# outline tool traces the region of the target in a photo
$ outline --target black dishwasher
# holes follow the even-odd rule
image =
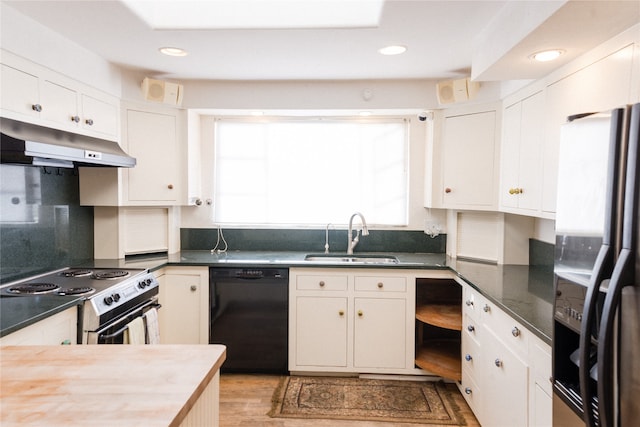
[[[211,267],[210,272],[210,335],[209,342],[213,344],[223,344],[227,346],[227,358],[221,369],[222,372],[251,373],[288,373],[288,268],[223,268]]]

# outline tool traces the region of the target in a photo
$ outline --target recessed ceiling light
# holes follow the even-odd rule
[[[378,50],[379,53],[385,55],[397,55],[406,52],[407,48],[406,46],[400,45],[391,45],[382,48]]]
[[[531,55],[530,58],[540,62],[545,62],[553,60],[557,58],[565,51],[561,49],[553,49],[551,50],[547,50],[538,52]]]
[[[169,56],[173,56],[180,57],[185,56],[189,53],[183,49],[175,47],[163,47],[158,50],[162,53]]]

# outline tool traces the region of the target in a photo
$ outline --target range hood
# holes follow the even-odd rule
[[[82,135],[4,118],[0,118],[1,139],[0,144],[0,159],[1,163],[25,164],[37,166],[46,166],[72,168],[76,165],[85,166],[135,167],[136,159],[130,156],[121,149],[117,142]]]

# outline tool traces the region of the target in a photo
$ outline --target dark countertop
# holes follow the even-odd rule
[[[152,271],[168,266],[198,266],[252,268],[281,267],[326,267],[351,268],[419,269],[432,270],[437,269],[452,270],[491,301],[499,306],[543,340],[550,344],[552,334],[553,272],[551,267],[539,267],[524,265],[498,265],[452,259],[443,254],[384,253],[398,257],[398,264],[364,264],[346,263],[338,265],[328,262],[310,262],[304,260],[305,252],[261,252],[242,251],[213,254],[209,251],[192,250],[166,255],[145,256],[114,260],[95,260],[72,267],[133,268],[147,268]],[[0,336],[5,335],[5,315],[1,314],[2,322]]]
[[[23,328],[76,305],[81,305],[83,300],[82,297],[74,296],[66,296],[39,295],[35,296],[4,296],[0,297],[0,337],[4,336]]]

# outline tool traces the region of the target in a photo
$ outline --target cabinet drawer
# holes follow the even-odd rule
[[[398,292],[406,292],[406,279],[401,277],[388,277],[370,276],[372,277],[364,276],[357,276],[355,279],[355,291],[375,291]]]
[[[478,420],[481,420],[481,414],[482,406],[480,402],[482,394],[480,389],[476,382],[475,376],[468,370],[463,367],[462,372],[462,379],[459,387],[462,394]]]
[[[473,319],[472,317],[465,313],[463,316],[463,325],[462,340],[468,339],[473,340],[479,345],[479,335],[480,333],[479,328],[481,327],[479,322]]]
[[[319,290],[342,291],[347,290],[348,280],[348,276],[334,275],[298,275],[296,279],[296,289],[301,290]]]
[[[462,367],[474,373],[480,368],[480,359],[481,355],[480,346],[479,342],[468,332],[462,334],[461,345]]]
[[[464,286],[463,305],[463,313],[469,316],[477,322],[480,322],[480,317],[481,309],[485,301],[485,299],[474,289],[467,285]]]
[[[528,354],[528,343],[531,333],[518,322],[495,305],[489,302],[485,302],[482,307],[483,324],[494,333],[496,337],[509,347],[510,349],[524,357]]]

